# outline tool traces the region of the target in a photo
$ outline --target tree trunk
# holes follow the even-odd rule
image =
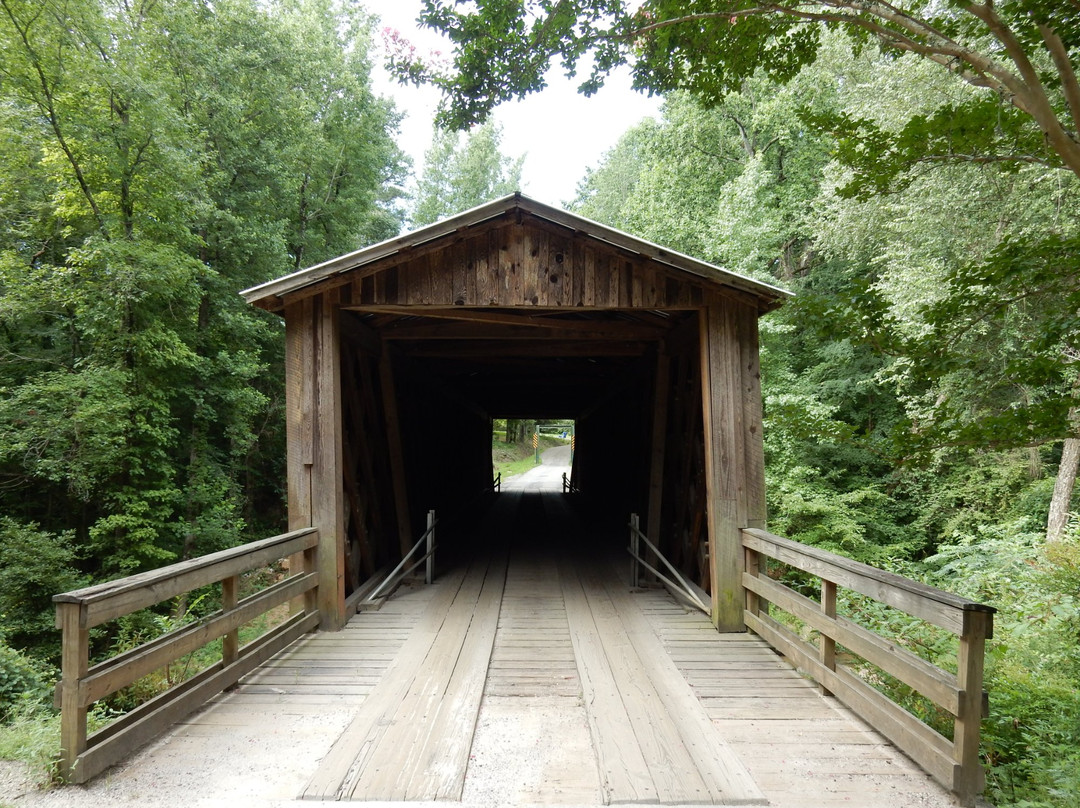
[[[1072,437],[1065,440],[1060,464],[1049,511],[1047,530],[1047,541],[1059,541],[1064,534],[1068,521],[1072,496],[1080,466],[1080,438]]]

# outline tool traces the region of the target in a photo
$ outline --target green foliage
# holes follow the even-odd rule
[[[60,756],[60,713],[52,713],[24,704],[6,723],[0,724],[0,760],[21,762],[28,767],[31,779],[39,786],[46,787],[56,780],[58,773],[57,762]]]
[[[447,94],[443,118],[461,127],[483,120],[497,103],[542,89],[551,62],[560,61],[570,76],[581,62],[592,63],[592,74],[579,88],[587,94],[597,90],[616,65],[631,65],[636,87],[653,92],[689,91],[706,105],[717,104],[749,78],[761,72],[776,83],[789,81],[820,58],[826,31],[845,30],[856,55],[872,40],[894,59],[899,54],[916,54],[980,90],[984,98],[975,104],[954,104],[929,117],[913,116],[911,125],[895,138],[862,121],[842,116],[833,119],[847,154],[871,174],[883,170],[894,178],[916,158],[970,161],[1043,160],[1080,172],[1080,147],[1073,132],[1080,107],[1075,91],[1076,43],[1080,35],[1075,13],[1056,2],[1022,0],[1001,7],[916,2],[878,6],[847,0],[823,6],[790,7],[726,1],[652,0],[639,4],[605,0],[577,0],[534,6],[492,1],[463,6],[450,0],[425,0],[422,22],[446,34],[454,44],[453,71],[425,66],[406,56],[395,61],[402,80],[431,82]]]
[[[52,670],[44,670],[42,666],[4,642],[0,642],[0,723],[5,723],[26,710],[41,706],[50,700],[52,691],[48,684],[52,676]]]
[[[59,655],[59,633],[56,629],[52,595],[78,588],[84,581],[77,569],[79,561],[72,531],[57,534],[42,530],[35,525],[24,524],[4,515],[0,520],[0,620],[3,626],[3,638],[17,648],[30,649],[35,655],[48,659],[57,659]]]
[[[988,652],[987,687],[991,695],[991,716],[984,724],[983,754],[989,766],[989,798],[997,805],[1036,806],[1070,805],[1080,799],[1080,780],[1075,776],[1080,742],[1080,583],[1080,537],[1074,521],[1072,530],[1061,543],[1045,544],[1043,534],[1024,522],[983,528],[974,535],[960,535],[927,561],[931,581],[996,606],[995,635]]]
[[[77,585],[123,575],[278,532],[284,520],[282,394],[280,373],[283,336],[280,319],[250,309],[237,294],[238,290],[395,234],[403,220],[398,201],[405,163],[392,137],[399,117],[388,100],[375,98],[370,87],[370,20],[363,11],[335,0],[233,0],[209,5],[170,0],[137,7],[84,0],[56,4],[3,0],[0,9],[0,286],[0,509],[5,515],[0,601],[11,640],[49,657],[56,649],[48,596]]]

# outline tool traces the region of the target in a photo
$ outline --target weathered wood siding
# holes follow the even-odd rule
[[[668,268],[613,246],[575,236],[571,231],[527,217],[521,226],[508,219],[467,231],[450,242],[438,241],[438,249],[421,247],[375,262],[346,275],[336,276],[286,297],[286,301],[310,294],[313,288],[347,287],[346,296],[352,306],[408,306],[516,307],[605,309],[624,308],[693,309],[702,306],[707,283],[688,274],[680,278]]]

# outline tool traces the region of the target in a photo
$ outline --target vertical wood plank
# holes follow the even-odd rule
[[[476,297],[476,305],[494,305],[497,301],[497,282],[496,277],[498,265],[497,259],[498,251],[497,235],[493,230],[483,234],[479,237],[470,241],[470,259],[473,265],[473,272],[475,277]]]
[[[525,305],[547,306],[548,301],[548,284],[546,275],[547,249],[545,234],[532,228],[522,229],[522,276],[524,301]]]
[[[571,240],[564,245],[565,258],[568,267],[567,274],[570,278],[566,296],[566,305],[576,307],[583,307],[584,297],[584,246],[577,240]]]
[[[311,475],[312,523],[320,532],[319,565],[319,594],[320,626],[325,630],[339,630],[345,623],[345,546],[342,447],[342,425],[339,310],[337,290],[329,290],[316,298],[313,311],[316,338],[315,377],[314,382],[315,398],[314,458]]]
[[[444,305],[452,303],[456,292],[454,286],[454,267],[456,247],[451,247],[445,250],[428,255],[426,259],[431,280],[430,287],[430,298],[424,302]]]
[[[464,305],[471,306],[478,305],[479,301],[477,290],[478,271],[477,260],[477,239],[470,239],[462,245],[463,253],[462,257],[464,274]]]
[[[739,529],[745,519],[744,447],[741,390],[740,355],[736,322],[729,302],[721,298],[711,298],[701,314],[701,360],[703,425],[705,438],[706,518],[709,533],[710,587],[713,623],[722,631],[740,631],[744,629],[743,616],[744,599],[741,582],[743,554]]]
[[[85,606],[75,603],[58,603],[57,608],[57,626],[62,632],[62,677],[60,683],[61,721],[61,748],[60,773],[63,778],[70,781],[77,776],[76,763],[78,756],[85,751],[87,734],[86,722],[87,710],[80,697],[80,685],[88,670],[89,632],[86,626]]]
[[[510,289],[515,270],[513,263],[511,239],[511,228],[500,228],[493,231],[492,237],[497,248],[493,253],[494,266],[496,270],[495,275],[496,282],[494,291],[495,295],[495,303],[499,305],[508,305],[511,301],[511,293]]]
[[[239,576],[231,576],[222,580],[222,611],[227,612],[236,608],[238,602]],[[239,646],[239,635],[238,630],[233,630],[222,637],[222,655],[223,665],[228,666],[237,661]]]
[[[411,549],[413,541],[406,482],[405,463],[392,358],[388,345],[384,343],[380,366],[380,376],[383,399],[384,420],[389,452],[390,464],[399,536],[399,548],[403,557]]]
[[[670,359],[665,345],[661,342],[656,358],[649,480],[649,493],[646,534],[659,548],[664,549],[661,537],[661,514],[663,503],[663,490],[668,412]]]
[[[620,278],[622,262],[617,255],[608,255],[603,258],[606,267],[608,280],[607,295],[604,305],[609,308],[616,309],[623,305],[619,297]]]
[[[302,555],[302,565],[301,569],[304,574],[318,573],[318,544],[305,551]],[[318,608],[318,587],[306,591],[303,599],[304,611],[308,614],[314,614]]]
[[[597,304],[597,294],[599,265],[595,250],[588,247],[582,247],[582,267],[584,276],[583,305],[587,307],[591,307]]]
[[[837,584],[822,578],[821,585],[821,611],[831,619],[836,619],[837,597]],[[819,634],[819,658],[823,666],[829,670],[836,671],[836,641],[824,634]],[[831,691],[822,685],[822,692],[827,695],[831,695]]]
[[[745,448],[744,467],[745,471],[746,513],[747,528],[766,529],[767,517],[763,431],[763,408],[761,383],[758,311],[749,305],[739,305],[738,310],[738,331],[741,362],[741,385]]]
[[[312,401],[311,377],[314,346],[311,299],[305,299],[285,307],[286,338],[285,343],[285,380],[287,451],[287,502],[289,531],[311,526]],[[297,555],[288,561],[290,570],[299,569],[302,559]],[[302,604],[298,600],[290,606],[294,614],[301,609]]]

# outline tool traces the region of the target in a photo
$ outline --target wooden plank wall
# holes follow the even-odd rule
[[[705,439],[705,477],[708,494],[706,517],[710,539],[709,548],[713,623],[722,631],[739,631],[743,629],[744,594],[741,584],[743,565],[740,528],[765,522],[764,460],[761,433],[760,374],[756,349],[758,337],[756,312],[729,298],[714,295],[700,314],[700,337],[703,423]]]
[[[406,256],[396,256],[370,265],[351,276],[351,301],[356,306],[462,306],[693,309],[703,305],[703,287],[688,277],[685,281],[673,277],[672,272],[643,258],[603,244],[578,238],[563,228],[526,216],[521,227],[514,226],[514,219],[502,219],[470,230],[454,243],[441,243],[441,252],[434,253],[417,246]],[[326,283],[341,284],[346,278],[335,278]]]
[[[365,332],[364,328],[346,311],[342,316],[343,338],[341,342],[343,426],[343,474],[346,540],[346,595],[351,594],[379,567],[397,560],[397,543],[393,540],[400,532],[391,459],[394,430],[388,417],[383,395],[381,369],[383,360],[377,335]]]

